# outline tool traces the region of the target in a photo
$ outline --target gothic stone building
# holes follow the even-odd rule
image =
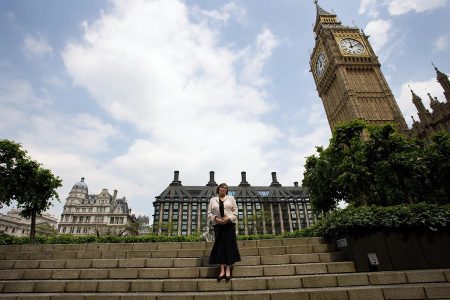
[[[65,233],[77,235],[99,234],[100,235],[137,235],[138,226],[136,218],[131,214],[131,210],[128,205],[126,198],[117,198],[117,190],[114,190],[114,194],[110,195],[107,189],[103,189],[100,194],[88,194],[88,186],[81,177],[81,181],[75,184],[72,188],[66,200],[58,228],[60,233]]]
[[[447,75],[441,72],[435,67],[437,74],[437,80],[443,88],[446,102],[441,102],[429,95],[432,112],[428,111],[424,106],[421,99],[412,91],[413,101],[418,111],[419,121],[413,120],[413,127],[409,130],[392,92],[387,83],[381,71],[381,66],[367,36],[359,28],[342,25],[336,14],[328,12],[319,6],[316,0],[316,21],[314,26],[315,44],[310,60],[311,71],[314,78],[318,93],[323,103],[331,130],[333,131],[336,125],[342,122],[361,118],[371,124],[395,123],[400,131],[409,136],[428,139],[431,134],[440,130],[450,131],[450,83]]]
[[[237,230],[238,234],[279,234],[307,227],[312,224],[313,220],[308,194],[297,182],[292,186],[282,186],[277,180],[276,173],[272,172],[272,183],[268,186],[251,186],[246,179],[246,172],[241,172],[241,183],[237,186],[229,186],[229,194],[235,197],[238,207]],[[154,200],[153,232],[158,234],[183,235],[200,234],[204,227],[209,226],[207,217],[207,208],[210,198],[216,196],[216,189],[218,185],[215,181],[213,171],[210,172],[210,181],[204,186],[183,186],[179,178],[179,171],[174,171],[174,179],[164,191]]]
[[[413,122],[411,132],[412,136],[424,139],[428,139],[432,133],[442,130],[450,131],[450,82],[448,76],[440,71],[437,67],[435,67],[437,79],[444,91],[445,102],[440,102],[435,96],[434,99],[429,92],[428,95],[430,102],[431,112],[425,108],[421,98],[411,90],[412,94],[412,100],[418,112],[419,121],[416,121],[412,116]]]
[[[396,123],[400,131],[407,132],[408,128],[395,99],[380,69],[381,65],[366,35],[359,28],[342,25],[336,14],[327,12],[318,5],[316,0],[317,13],[314,28],[315,44],[310,61],[311,69],[319,95],[323,102],[330,127],[333,132],[336,125],[344,121],[356,119],[362,119],[371,124],[383,124],[389,122]]]

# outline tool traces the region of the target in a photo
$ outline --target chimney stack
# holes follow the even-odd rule
[[[273,172],[271,173],[272,177],[272,184],[271,182],[270,186],[281,186],[281,184],[277,181],[277,177],[276,172]]]
[[[179,181],[179,171],[175,170],[177,171],[174,171],[174,179],[170,185],[173,186],[181,186],[181,181]]]
[[[246,177],[246,173],[247,172],[243,171],[241,173],[241,184],[240,182],[239,186],[249,186],[251,185],[247,182]]]
[[[215,172],[213,171],[208,172],[210,173],[210,179],[207,185],[208,186],[217,186],[217,183],[216,183],[214,178]]]

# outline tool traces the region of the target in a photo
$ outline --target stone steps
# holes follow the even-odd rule
[[[31,252],[62,251],[111,250],[111,251],[130,250],[157,250],[192,249],[210,249],[214,242],[160,242],[158,243],[96,243],[74,244],[52,244],[22,245],[0,245],[0,252]],[[323,244],[327,244],[327,239],[320,237],[310,237],[306,238],[277,239],[265,240],[239,240],[238,243],[239,248],[266,247],[301,245]]]
[[[30,293],[0,294],[0,299],[5,300],[19,300],[23,299],[44,300],[113,300],[166,300],[170,299],[179,300],[198,300],[202,299],[229,300],[303,300],[373,300],[408,299],[450,299],[450,283],[398,284],[370,286],[344,287],[318,288],[283,289],[267,290],[240,290],[204,292],[200,293],[196,292],[114,292],[108,291],[103,293],[91,292],[72,292],[68,294],[56,292],[34,293]]]
[[[118,250],[86,251],[82,250],[76,251],[53,251],[31,252],[11,252],[9,251],[2,253],[0,259],[5,260],[47,260],[70,259],[108,259],[153,258],[193,258],[209,256],[211,249],[178,249],[173,250],[167,249],[165,250]],[[243,247],[239,248],[241,256],[262,256],[275,255],[298,254],[319,253],[336,251],[336,246],[329,244],[316,244],[314,245],[300,245],[265,247]]]
[[[89,268],[65,269],[20,269],[0,270],[0,280],[39,279],[52,279],[56,280],[75,279],[128,279],[132,278],[139,279],[146,279],[150,278],[154,279],[175,278],[215,278],[217,274],[217,267],[212,266],[208,267],[184,267],[166,268],[153,267],[115,268],[111,268],[93,269]],[[307,274],[326,274],[355,272],[353,262],[332,262],[330,263],[320,263],[300,264],[278,265],[248,266],[235,266],[233,269],[233,277],[253,277],[276,276],[302,275]]]
[[[243,278],[235,277],[229,282],[218,282],[214,279],[202,278],[134,279],[105,279],[93,278],[85,280],[81,279],[57,280],[36,279],[32,280],[6,280],[0,281],[0,287],[3,286],[3,293],[18,292],[22,293],[69,292],[100,292],[104,293],[125,292],[196,292],[273,290],[311,288],[321,288],[367,286],[433,283],[450,284],[450,269],[437,269],[435,270],[405,271],[391,271],[372,273],[321,274],[286,276],[264,276],[253,278]]]
[[[195,258],[140,258],[118,259],[67,259],[45,260],[0,260],[0,270],[11,269],[53,269],[92,268],[96,269],[107,268],[151,267],[155,268],[190,267],[205,267],[209,266],[208,257],[199,257]],[[345,260],[343,254],[339,252],[328,252],[326,253],[302,254],[274,255],[260,256],[241,256],[241,262],[236,263],[236,266],[249,266],[264,265],[287,264],[336,262]]]
[[[212,244],[204,242],[194,243],[154,243],[58,245],[24,245],[0,246],[0,299],[78,299],[82,300],[107,299],[281,299],[365,299],[450,299],[450,269],[355,273],[353,262],[345,261],[344,256],[322,238],[251,241],[239,241],[239,248],[243,259],[233,267],[233,279],[229,282],[216,282],[218,267],[208,265],[208,257]]]

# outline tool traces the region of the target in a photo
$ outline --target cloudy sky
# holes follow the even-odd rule
[[[309,54],[314,44],[312,28],[317,13],[312,0],[234,0],[229,1],[203,0],[85,0],[69,1],[47,0],[1,0],[0,8],[0,137],[19,141],[32,157],[63,179],[63,186],[59,191],[61,203],[56,202],[50,212],[58,216],[72,186],[84,175],[91,194],[100,193],[101,189],[118,190],[118,196],[127,198],[134,213],[152,215],[152,202],[172,180],[174,170],[180,170],[180,179],[184,185],[206,185],[211,170],[216,171],[216,181],[239,185],[241,171],[247,171],[247,180],[253,185],[268,185],[271,181],[270,173],[276,170],[280,184],[289,185],[302,180],[305,157],[314,153],[316,145],[327,145],[331,133],[309,69]],[[427,91],[443,101],[443,93],[435,81],[435,71],[429,62],[434,62],[443,72],[450,73],[450,8],[447,0],[320,0],[321,7],[337,13],[343,23],[364,29],[380,59],[383,71],[408,123],[416,112],[412,104],[408,84],[425,100]]]

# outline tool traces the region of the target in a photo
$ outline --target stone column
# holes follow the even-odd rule
[[[291,202],[287,202],[287,204],[286,202],[288,215],[289,227],[289,231],[292,232],[293,232],[292,219],[291,215],[291,211],[290,206]]]
[[[244,213],[243,211],[244,221],[244,234],[247,235],[248,235],[248,221],[247,208],[247,203],[245,202],[243,202],[243,207]],[[245,222],[246,220],[247,222]]]
[[[180,235],[181,235],[181,231],[182,217],[182,203],[178,203],[178,219],[177,234]]]
[[[202,210],[201,206],[201,202],[197,202],[197,231],[201,232],[204,229],[201,226],[201,214]]]
[[[169,210],[168,223],[168,225],[170,221],[173,225],[172,221],[173,209],[173,204],[171,201],[169,204]],[[170,235],[172,235],[173,234],[171,229]],[[169,233],[168,234],[169,236]]]
[[[295,207],[297,218],[297,222],[299,230],[300,229],[302,229],[301,224],[301,216],[299,212],[299,206],[297,200],[295,203]]]
[[[267,234],[266,231],[265,213],[264,206],[264,205],[262,201],[260,204],[261,209],[260,211],[262,218],[263,234]]]
[[[161,230],[163,214],[163,211],[164,205],[162,201],[159,206],[159,218],[158,231],[158,235],[160,235],[162,231]]]
[[[192,215],[191,217],[192,211],[192,203],[188,203],[188,214],[187,227],[188,225],[187,232],[187,236],[191,235]]]
[[[271,221],[272,225],[271,223],[272,227],[272,234],[275,234],[275,222],[273,208],[273,203],[269,203],[270,207],[271,220],[272,222]]]
[[[302,203],[302,204],[305,217],[306,224],[307,228],[310,224],[309,216],[308,213],[307,206],[305,202]]]
[[[283,214],[282,213],[281,204],[282,203],[278,202],[278,206],[279,214],[280,224],[281,234],[285,233],[284,232]]]

